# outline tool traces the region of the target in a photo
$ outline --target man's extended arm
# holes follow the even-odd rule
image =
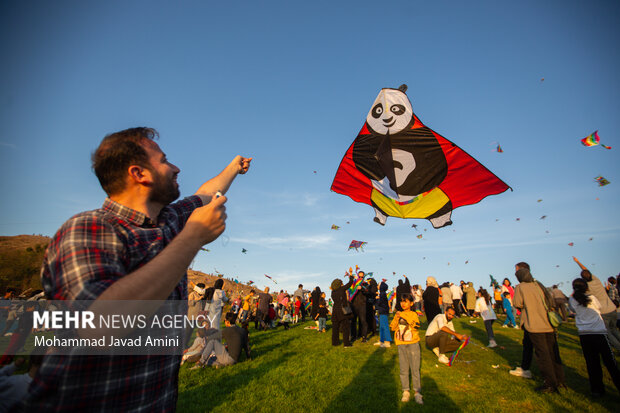
[[[245,174],[249,169],[252,158],[245,158],[238,155],[233,159],[229,165],[224,168],[218,175],[202,184],[195,194],[201,197],[204,204],[208,203],[215,192],[219,191],[221,194],[225,194],[238,174]]]

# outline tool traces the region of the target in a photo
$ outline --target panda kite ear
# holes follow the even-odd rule
[[[404,93],[407,91],[408,87],[406,84],[403,84],[397,89]]]

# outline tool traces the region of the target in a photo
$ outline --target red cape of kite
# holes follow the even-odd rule
[[[439,143],[447,161],[448,169],[446,177],[438,186],[448,197],[452,203],[453,210],[458,207],[477,203],[487,196],[501,193],[510,188],[509,186],[471,156],[453,143],[431,129],[431,131]],[[332,191],[348,196],[355,201],[371,205],[371,197],[372,185],[370,180],[358,170],[354,163],[352,154],[355,141],[350,146],[340,164],[331,187]],[[414,115],[415,121],[411,129],[416,129],[424,127],[418,117]],[[366,122],[357,137],[370,134]]]

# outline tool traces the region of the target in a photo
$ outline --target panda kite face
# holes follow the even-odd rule
[[[375,133],[379,135],[394,135],[404,130],[410,123],[413,117],[413,113],[411,105],[405,93],[395,89],[382,89],[375,101],[366,119],[369,128]]]

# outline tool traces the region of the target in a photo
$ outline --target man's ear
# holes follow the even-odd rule
[[[128,173],[129,177],[133,182],[149,186],[153,181],[152,172],[146,168],[142,167],[138,165],[131,165],[128,169]]]

